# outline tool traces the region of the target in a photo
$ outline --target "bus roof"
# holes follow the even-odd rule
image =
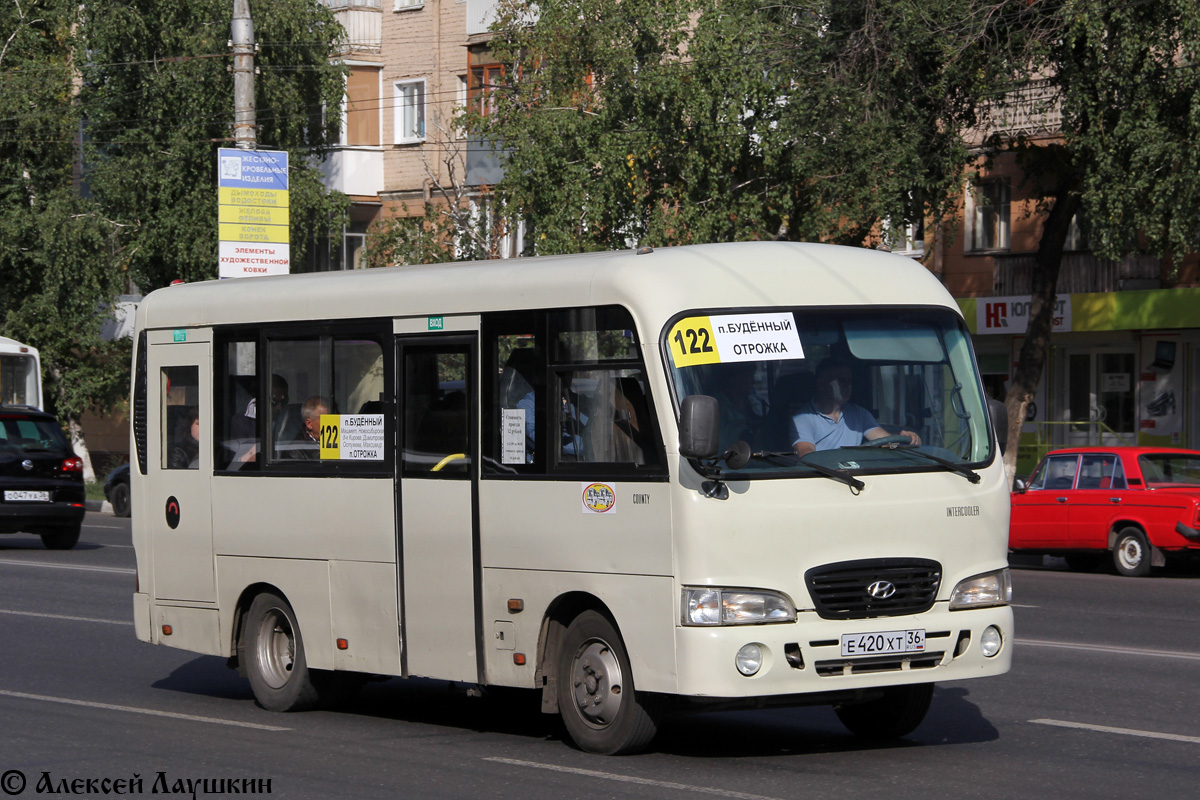
[[[149,294],[139,309],[140,328],[176,328],[254,322],[465,314],[506,310],[618,304],[628,307],[640,322],[659,325],[683,310],[788,306],[938,305],[959,311],[951,296],[925,267],[910,258],[862,248],[787,242],[747,242],[661,248],[641,254],[631,250],[529,258],[448,263],[205,282],[164,288]],[[645,337],[658,336],[658,329],[642,331]]]
[[[0,351],[11,353],[17,353],[34,356],[38,356],[38,349],[8,337],[0,336]]]

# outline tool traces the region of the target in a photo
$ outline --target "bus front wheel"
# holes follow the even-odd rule
[[[256,595],[247,613],[242,633],[241,653],[255,698],[262,707],[268,710],[281,712],[307,710],[317,706],[320,695],[306,664],[303,643],[293,610],[285,600],[270,591]]]
[[[559,709],[569,736],[582,749],[589,752],[611,755],[634,752],[646,748],[658,730],[645,698],[636,692],[629,660],[619,633],[608,619],[596,611],[585,611],[572,621],[565,633],[558,659],[556,681]]]
[[[878,740],[900,738],[914,731],[924,719],[930,707],[934,688],[933,684],[891,686],[884,689],[881,697],[865,702],[836,706],[835,711],[839,719],[850,732],[861,738]]]

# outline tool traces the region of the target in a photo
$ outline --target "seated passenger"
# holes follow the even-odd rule
[[[849,363],[831,356],[816,368],[816,390],[812,401],[793,417],[794,438],[792,446],[796,453],[802,456],[815,451],[854,446],[889,435],[867,410],[850,401],[852,390],[852,371]],[[914,431],[901,430],[900,435],[908,437],[913,445],[921,445],[921,439]]]
[[[312,396],[305,401],[301,408],[302,426],[296,437],[289,442],[281,443],[278,456],[283,459],[310,460],[320,460],[320,443],[321,415],[331,413],[331,404],[329,400],[320,396]]]

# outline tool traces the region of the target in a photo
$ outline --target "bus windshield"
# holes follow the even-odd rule
[[[690,314],[668,327],[665,344],[678,400],[697,393],[718,399],[721,453],[740,440],[748,444],[753,455],[739,473],[747,477],[791,474],[866,473],[950,469],[976,479],[965,467],[990,461],[992,452],[985,405],[968,338],[960,319],[946,308],[876,308],[864,309],[801,308],[753,312]]]

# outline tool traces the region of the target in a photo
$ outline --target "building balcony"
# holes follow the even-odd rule
[[[1005,93],[999,100],[987,103],[980,108],[978,126],[967,134],[967,141],[981,143],[991,135],[998,135],[1002,138],[1011,140],[1022,136],[1029,137],[1055,136],[1061,134],[1062,116],[1061,96],[1048,79],[1030,81]]]
[[[382,15],[381,0],[320,0],[335,13],[335,17],[346,31],[347,55],[362,54],[378,55],[381,51],[382,35]]]
[[[1161,288],[1161,266],[1158,258],[1144,255],[1131,255],[1119,260],[1100,259],[1089,252],[1064,253],[1057,285],[1058,294],[1109,292],[1125,290]],[[1035,263],[1035,254],[994,255],[994,275],[993,296],[1027,295],[1032,293],[1032,275]]]
[[[384,188],[384,156],[383,149],[379,147],[339,147],[328,152],[319,166],[325,178],[326,187],[352,196],[369,197],[377,197]]]

